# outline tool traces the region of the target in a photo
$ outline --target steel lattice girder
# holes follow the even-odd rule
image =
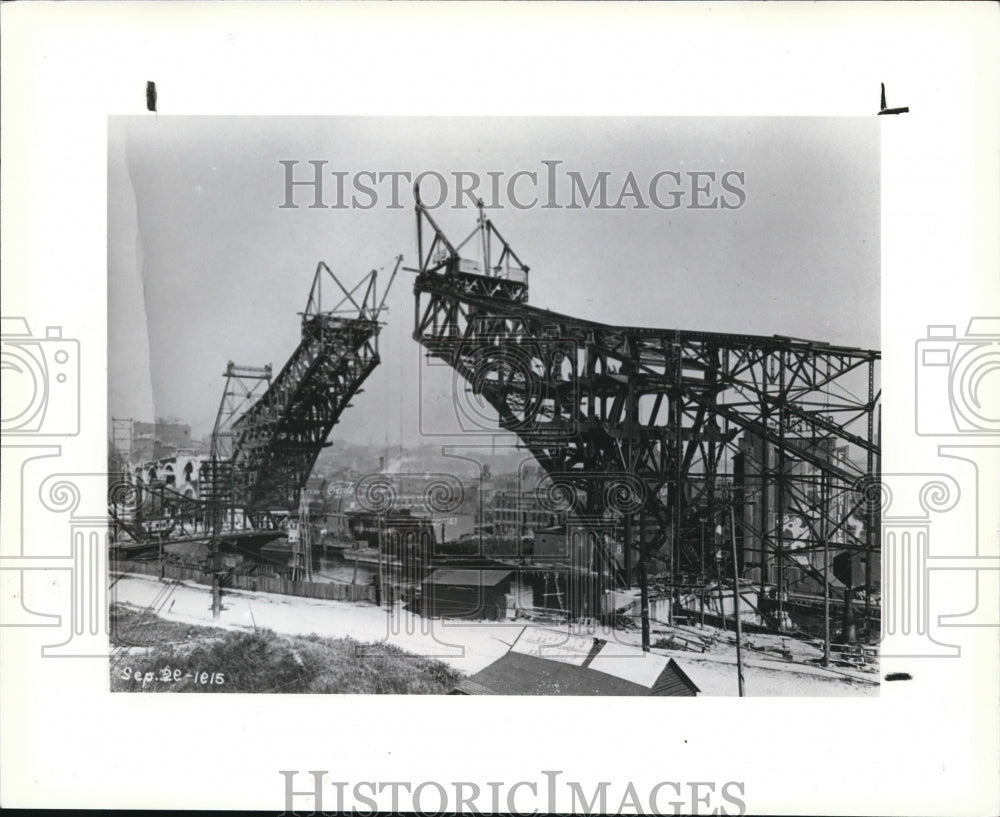
[[[234,467],[245,477],[248,503],[254,507],[279,507],[291,510],[298,506],[299,495],[332,428],[363,382],[380,362],[374,341],[378,331],[377,321],[362,319],[320,321],[321,316],[304,323],[302,341],[263,397],[234,424]]]
[[[233,535],[277,529],[278,521],[265,512],[253,512],[233,501],[226,492],[228,479],[225,467],[205,461],[200,470],[200,483],[206,487],[205,496],[198,498],[186,496],[162,484],[149,485],[126,478],[113,482],[109,489],[109,514],[117,541],[122,530],[136,543],[156,542],[160,538],[168,542],[203,539],[212,535]]]
[[[739,451],[737,437],[747,434],[759,440],[765,452],[760,473],[740,485],[743,503],[756,490],[764,504],[777,489],[780,513],[820,480],[832,496],[850,497],[835,519],[829,511],[810,507],[810,528],[817,532],[803,547],[815,546],[820,538],[842,529],[851,512],[866,515],[864,550],[872,549],[873,511],[865,504],[879,450],[872,430],[879,397],[873,389],[878,352],[790,338],[609,326],[547,311],[497,293],[496,278],[455,274],[453,266],[442,264],[423,270],[416,280],[416,337],[433,355],[449,363],[498,412],[500,428],[515,432],[552,478],[574,486],[584,497],[576,510],[591,516],[599,513],[610,483],[630,477],[638,478],[638,510],[622,514],[638,523],[640,513],[654,521],[646,553],[674,540],[684,568],[697,556],[680,542],[681,524],[695,511],[715,507],[721,490],[734,486],[733,458]],[[754,533],[771,552],[782,552],[782,525],[764,525]],[[864,468],[830,455],[833,449],[848,445],[861,449],[868,459]],[[854,372],[867,374],[867,392],[858,399],[846,385]],[[778,453],[779,467],[771,467],[767,447]]]
[[[304,487],[331,430],[371,372],[380,362],[377,343],[381,325],[378,320],[400,263],[400,257],[379,302],[376,290],[376,274],[374,270],[348,291],[324,264],[318,265],[302,322],[301,342],[261,398],[233,423],[233,472],[240,498],[252,508],[296,510]],[[328,276],[344,295],[332,309],[322,309],[322,282]],[[347,304],[348,318],[341,309]]]

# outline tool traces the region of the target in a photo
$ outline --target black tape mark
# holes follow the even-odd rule
[[[148,111],[152,112],[156,112],[157,94],[155,82],[151,81],[147,81],[146,88],[146,106]]]
[[[885,680],[888,681],[892,681],[911,680],[912,676],[908,673],[904,672],[894,672],[886,675]]]
[[[894,115],[909,113],[909,107],[904,107],[888,108],[886,101],[885,83],[881,83],[881,88],[880,109],[877,115]]]

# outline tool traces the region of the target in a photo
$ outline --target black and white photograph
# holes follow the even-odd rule
[[[877,695],[880,617],[879,502],[879,138],[876,118],[239,118],[143,116],[112,119],[109,126],[109,376],[113,690],[548,695]]]
[[[1000,290],[999,9],[979,2],[801,3],[84,2],[0,4],[0,403],[0,807],[376,814],[995,815],[998,811],[1000,649]]]

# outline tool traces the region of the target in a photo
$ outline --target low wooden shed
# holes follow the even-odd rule
[[[436,570],[423,580],[421,587],[421,610],[424,616],[435,617],[500,620],[506,616],[506,595],[510,589],[511,570],[466,568],[460,569],[441,568]]]

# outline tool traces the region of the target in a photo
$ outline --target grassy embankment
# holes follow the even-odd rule
[[[439,661],[416,656],[388,644],[364,644],[348,639],[280,635],[268,630],[244,632],[170,622],[143,611],[114,604],[111,610],[111,642],[115,650],[110,669],[111,692],[180,692],[441,694],[451,692],[461,675]]]

